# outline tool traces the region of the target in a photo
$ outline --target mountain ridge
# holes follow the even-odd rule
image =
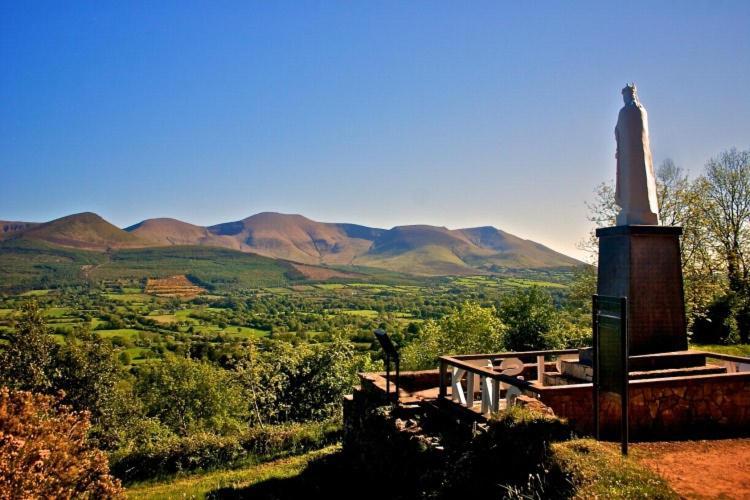
[[[531,240],[524,239],[491,226],[458,229],[420,224],[396,226],[390,229],[375,228],[356,224],[319,222],[298,214],[282,214],[274,212],[263,212],[238,220],[207,226],[200,226],[172,218],[150,218],[120,230],[93,212],[70,215],[44,223],[0,222],[0,238],[38,240],[60,246],[98,251],[117,249],[182,246],[204,246],[224,248],[307,265],[324,266],[365,266],[418,275],[492,274],[499,268],[548,268],[580,265],[579,261]]]

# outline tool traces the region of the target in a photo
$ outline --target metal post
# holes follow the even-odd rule
[[[623,455],[627,455],[628,451],[629,431],[629,355],[627,313],[627,298],[623,297],[620,300],[621,328],[622,350],[622,360],[623,386],[621,400],[621,450]]]
[[[395,399],[397,404],[399,403],[399,399],[400,393],[399,394],[400,386],[400,356],[397,355],[395,358],[396,380],[395,378]]]
[[[388,353],[386,351],[386,392],[387,398],[389,397],[390,393],[390,357]]]
[[[598,314],[599,306],[598,295],[592,295],[592,328],[593,340],[592,363],[593,367],[592,388],[594,431],[595,439],[600,440],[599,404],[599,333]]]

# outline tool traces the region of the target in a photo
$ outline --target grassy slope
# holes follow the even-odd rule
[[[0,289],[8,291],[80,284],[88,280],[141,279],[148,277],[161,277],[179,274],[189,274],[205,285],[229,288],[237,286],[247,287],[282,286],[300,277],[298,272],[286,263],[255,255],[225,249],[208,247],[169,247],[121,250],[105,253],[59,247],[36,241],[13,240],[0,242]]]
[[[733,355],[750,357],[750,344],[725,345],[707,344],[691,344],[690,347],[692,349],[711,352]]]
[[[255,484],[272,479],[285,479],[299,475],[310,462],[340,451],[338,444],[304,454],[285,458],[266,463],[235,470],[221,471],[190,475],[167,482],[147,483],[128,488],[127,493],[128,498],[139,499],[204,498],[209,492],[222,488],[242,489]]]
[[[254,498],[297,498],[304,491],[325,494],[325,498],[347,498],[356,480],[346,475],[346,465],[338,459],[340,446],[336,445],[319,450],[296,456],[234,470],[210,472],[185,476],[168,481],[146,483],[133,486],[127,490],[128,497],[133,499],[202,498],[212,492],[220,493],[221,497]],[[635,458],[623,458],[619,453],[619,449],[610,443],[599,443],[589,438],[553,444],[550,464],[553,474],[562,473],[573,490],[567,494],[575,498],[635,498],[676,499],[677,495],[660,476],[644,466]],[[563,493],[546,491],[546,495],[559,496]],[[366,497],[366,491],[361,491],[360,496]]]
[[[53,246],[42,242],[20,240],[0,241],[0,289],[11,290],[20,290],[32,288],[46,288],[50,286],[63,286],[83,282],[82,270],[87,266],[101,265],[107,258],[105,254]]]
[[[367,255],[357,259],[357,264],[383,268],[399,272],[403,272],[429,276],[446,275],[461,275],[478,274],[477,270],[469,267],[448,248],[435,245],[427,245],[422,247],[393,255]]]
[[[187,274],[197,279],[201,285],[218,286],[242,286],[247,287],[280,286],[289,282],[291,278],[295,278],[299,275],[295,270],[285,263],[259,256],[226,249],[207,247],[161,247],[133,250],[124,250],[113,253],[110,261],[92,271],[91,276],[96,279],[113,279],[125,276],[138,278],[153,277],[162,277],[179,274]]]
[[[671,489],[665,480],[641,464],[634,457],[622,457],[616,444],[598,442],[592,439],[578,439],[552,444],[552,466],[558,471],[563,473],[574,487],[575,498],[617,498],[628,499],[632,498],[677,499],[678,495]]]

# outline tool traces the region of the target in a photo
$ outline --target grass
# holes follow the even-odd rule
[[[72,312],[71,308],[65,307],[51,307],[45,309],[43,313],[44,317],[48,319],[53,318],[59,318],[68,316]]]
[[[124,302],[147,302],[151,300],[152,296],[140,293],[108,293],[105,294],[107,298]]]
[[[575,498],[613,498],[626,499],[633,498],[678,499],[678,495],[669,487],[665,480],[649,469],[642,465],[634,457],[622,457],[619,452],[619,446],[612,443],[603,443],[590,439],[577,439],[551,445],[552,460],[555,467],[566,476],[575,489]]]
[[[320,283],[320,284],[313,285],[318,289],[325,290],[336,290],[341,289],[346,287],[346,285],[338,283]]]
[[[698,350],[731,355],[750,357],[750,344],[725,345],[709,344],[691,344],[690,348]]]
[[[94,331],[103,338],[111,338],[117,336],[125,338],[136,337],[140,332],[140,330],[133,329],[127,328],[121,329],[99,330]]]
[[[375,318],[379,315],[378,311],[372,310],[363,310],[347,309],[343,309],[338,311],[336,311],[343,314],[347,314],[355,316],[360,316],[370,318]]]
[[[131,359],[131,363],[135,364],[144,362],[150,359],[148,356],[152,354],[151,350],[147,348],[134,347],[123,350],[129,355]]]
[[[247,327],[228,326],[223,332],[233,337],[250,338],[258,338],[267,336],[268,332],[263,330]]]
[[[152,315],[150,314],[146,317],[148,318],[163,324],[173,323],[179,321],[176,315],[172,314],[160,315]]]
[[[21,294],[21,296],[26,297],[30,297],[43,296],[48,294],[52,291],[48,289],[41,289],[37,290],[31,290]]]
[[[179,477],[168,482],[146,483],[128,488],[126,492],[128,498],[135,499],[204,498],[211,492],[221,488],[242,489],[268,480],[293,478],[304,471],[309,462],[334,454],[340,450],[340,445],[333,445],[325,448],[300,455],[285,458],[236,470],[210,472]]]

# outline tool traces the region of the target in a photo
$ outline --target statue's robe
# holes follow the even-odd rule
[[[621,210],[617,217],[617,225],[639,224],[644,225],[659,225],[655,178],[649,142],[648,120],[645,108],[637,102],[633,102],[624,106],[619,113],[615,133],[617,144],[617,175],[615,200]]]

